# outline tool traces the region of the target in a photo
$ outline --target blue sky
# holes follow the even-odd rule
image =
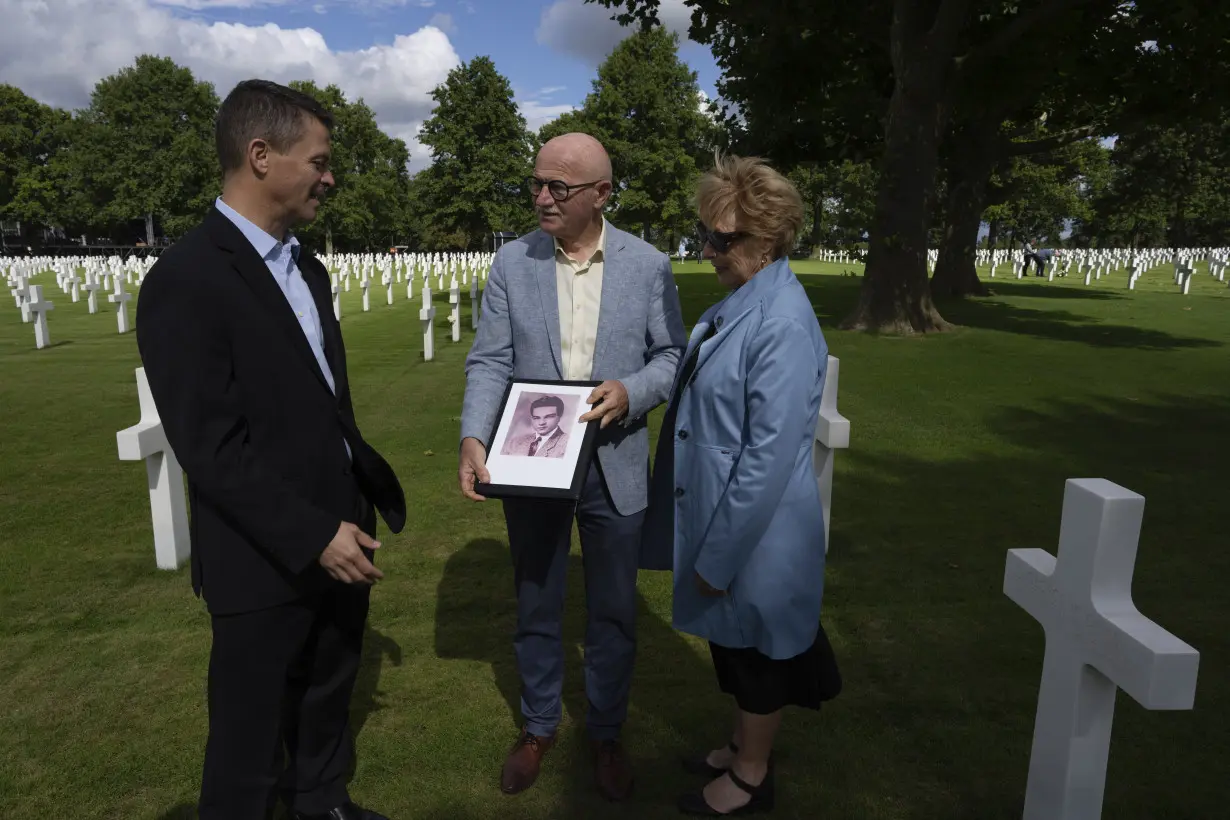
[[[13,84],[42,101],[69,109],[86,106],[92,86],[147,53],[170,57],[214,84],[221,97],[239,80],[257,76],[284,82],[300,78],[339,85],[351,99],[362,97],[375,110],[380,127],[410,144],[412,169],[429,161],[414,136],[431,109],[430,91],[459,63],[486,54],[509,80],[530,127],[535,128],[584,101],[600,62],[628,32],[610,20],[610,10],[578,0],[40,0],[36,4],[0,0],[5,25],[0,27],[0,82]],[[713,98],[718,72],[708,49],[685,39],[690,16],[682,0],[662,0],[660,15],[667,28],[682,34],[681,57],[697,72],[700,89]]]
[[[256,25],[271,21],[289,28],[308,26],[318,29],[334,49],[353,50],[392,43],[397,34],[408,34],[432,24],[444,30],[462,60],[488,55],[519,92],[527,96],[548,88],[555,104],[580,105],[594,77],[596,67],[614,43],[614,25],[604,21],[612,13],[603,7],[574,0],[410,0],[406,2],[288,4],[247,9],[218,9],[202,12],[207,19]],[[708,48],[686,39],[686,31],[681,35],[681,56],[697,73],[701,88],[712,98],[718,71]]]

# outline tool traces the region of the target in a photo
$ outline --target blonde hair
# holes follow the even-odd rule
[[[761,158],[725,155],[715,152],[715,166],[701,177],[697,190],[697,208],[702,221],[710,228],[724,216],[734,216],[741,231],[770,242],[775,260],[789,253],[804,222],[803,199],[793,184]]]

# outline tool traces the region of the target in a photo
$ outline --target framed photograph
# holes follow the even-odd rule
[[[513,379],[506,390],[487,449],[487,466],[491,479],[489,483],[477,482],[474,490],[481,496],[496,498],[523,497],[578,500],[593,454],[600,422],[579,423],[580,417],[592,409],[585,401],[600,382],[558,381],[536,381]]]

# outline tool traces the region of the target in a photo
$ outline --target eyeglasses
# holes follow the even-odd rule
[[[561,180],[541,180],[532,176],[528,181],[529,188],[533,197],[538,197],[543,187],[547,188],[552,198],[557,202],[567,200],[573,192],[600,184],[603,180],[574,185],[570,185]]]
[[[745,232],[720,232],[711,230],[701,222],[697,222],[696,227],[697,236],[702,248],[707,244],[711,245],[718,254],[726,253],[734,243],[750,235]]]

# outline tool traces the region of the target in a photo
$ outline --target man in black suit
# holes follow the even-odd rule
[[[329,169],[331,118],[315,99],[264,80],[238,85],[219,107],[216,144],[224,176],[223,193],[202,223],[164,253],[145,279],[138,298],[137,339],[148,381],[171,447],[189,478],[193,589],[207,601],[213,636],[208,678],[209,729],[199,807],[201,820],[267,818],[279,793],[297,820],[382,820],[351,802],[346,786],[355,756],[347,712],[359,665],[371,586],[383,575],[373,564],[377,508],[392,532],[401,531],[406,515],[403,491],[390,466],[363,439],[354,417],[340,326],[332,313],[327,269],[299,246],[289,229],[314,219],[321,197],[335,183]]]

